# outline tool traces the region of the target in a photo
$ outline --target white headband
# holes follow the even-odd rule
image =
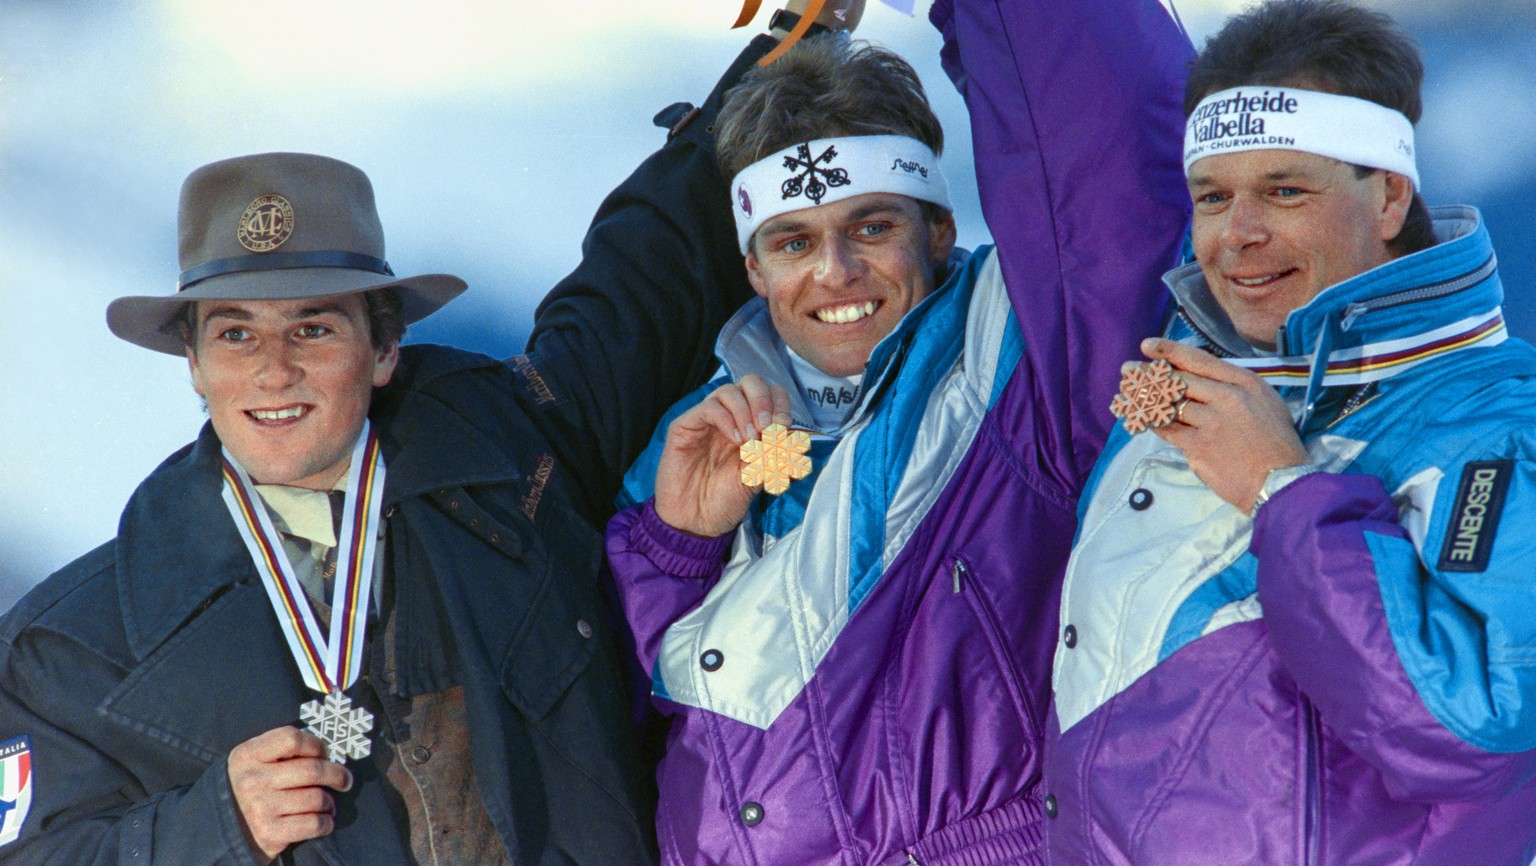
[[[1259,149],[1286,149],[1312,153],[1371,168],[1383,169],[1405,175],[1417,190],[1419,183],[1415,160],[1413,126],[1404,114],[1364,99],[1292,88],[1250,86],[1230,89],[1206,96],[1191,114],[1186,127],[1184,161],[1186,175],[1196,161],[1207,156]]]
[[[788,212],[831,203],[862,194],[881,192],[898,194],[934,203],[951,211],[946,182],[933,151],[917,139],[895,135],[870,135],[816,140],[784,149],[743,168],[733,179],[734,211],[742,254],[749,252],[751,235],[766,221]]]

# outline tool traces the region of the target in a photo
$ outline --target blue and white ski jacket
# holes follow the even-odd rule
[[[1494,249],[1473,208],[1436,208],[1438,244],[1329,288],[1287,318],[1278,350],[1290,367],[1271,380],[1291,405],[1316,472],[1282,487],[1251,520],[1207,488],[1176,449],[1154,435],[1130,436],[1117,427],[1090,483],[1063,592],[1046,767],[1047,834],[1053,862],[1076,864],[1529,864],[1536,851],[1536,454],[1536,350],[1505,335]],[[1196,265],[1168,275],[1195,341],[1225,355],[1252,356],[1209,295]]]

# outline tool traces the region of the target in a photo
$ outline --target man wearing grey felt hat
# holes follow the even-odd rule
[[[398,277],[388,261],[371,185],[362,170],[328,157],[282,152],[240,157],[197,168],[181,190],[177,292],[117,299],[106,311],[110,330],[133,344],[185,358],[210,424],[141,483],[124,511],[116,538],[45,580],[0,621],[0,861],[67,863],[643,864],[655,861],[652,786],[599,570],[601,533],[622,475],[663,411],[709,372],[713,335],[747,294],[708,130],[719,90],[690,134],[674,134],[602,206],[585,239],[586,258],[541,304],[526,354],[503,361],[439,346],[400,346],[404,329],[465,291],[464,281],[445,274]],[[761,36],[725,76],[720,91],[776,43]]]
[[[390,288],[400,294],[406,324],[431,314],[466,289],[461,279],[443,273],[397,279],[384,257],[384,239],[369,180],[361,170],[338,160],[312,155],[274,153],[226,160],[201,167],[189,176],[183,188],[179,221],[179,259],[182,270],[174,295],[122,297],[111,303],[106,314],[112,333],[136,345],[180,356],[187,347],[179,322],[188,302],[212,300],[274,300],[308,298]],[[273,190],[252,197],[253,190]]]

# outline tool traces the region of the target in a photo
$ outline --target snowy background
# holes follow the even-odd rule
[[[538,298],[576,263],[585,225],[603,195],[662,140],[650,117],[673,100],[700,101],[751,33],[765,29],[770,2],[748,30],[729,30],[742,5],[736,0],[530,2],[526,0],[122,0],[0,0],[0,399],[0,611],[45,575],[114,534],[119,511],[139,479],[198,431],[203,419],[183,362],[134,347],[110,336],[102,312],[114,296],[171,292],[177,273],[174,215],[180,182],[197,165],[243,153],[293,149],[336,156],[362,167],[373,180],[397,273],[458,273],[472,286],[464,297],[412,331],[411,339],[449,342],[503,357],[521,350]],[[1526,0],[1381,0],[1422,43],[1430,73],[1420,137],[1421,173],[1430,203],[1468,202],[1482,207],[1499,250],[1515,334],[1536,336],[1536,37],[1536,4]],[[976,201],[963,106],[937,65],[938,40],[920,0],[915,20],[872,1],[859,34],[897,49],[919,67],[947,129],[945,168],[957,197],[962,245],[988,240]],[[1178,8],[1197,45],[1241,2],[1183,0]]]

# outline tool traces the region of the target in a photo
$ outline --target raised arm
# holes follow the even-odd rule
[[[529,358],[513,362],[538,381],[539,413],[585,488],[585,499],[606,509],[624,471],[645,445],[663,411],[705,380],[714,367],[713,342],[722,324],[751,294],[734,232],[727,189],[714,164],[713,123],[725,91],[778,41],[759,35],[737,59],[701,107],[676,105],[658,115],[658,123],[670,127],[669,140],[605,199],[583,240],[583,261],[541,302],[528,346]]]
[[[1170,14],[1155,0],[936,0],[930,16],[944,37],[943,62],[969,106],[981,200],[1023,338],[1024,358],[1010,385],[1017,412],[1005,406],[999,416],[1025,459],[1074,496],[1098,455],[1113,420],[1106,409],[1118,384],[1120,362],[1137,356],[1137,341],[1160,332],[1167,302],[1160,275],[1177,263],[1190,208],[1180,160],[1183,128],[1181,101],[1185,69],[1194,52]]]

